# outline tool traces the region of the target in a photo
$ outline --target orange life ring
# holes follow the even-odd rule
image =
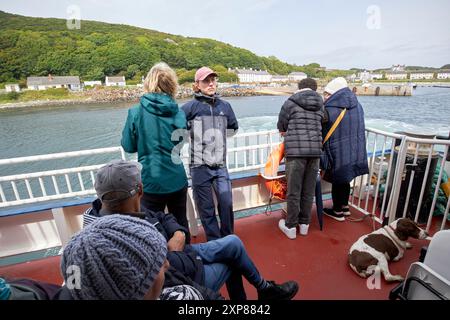
[[[265,185],[267,189],[271,194],[275,198],[282,200],[286,200],[287,184],[285,176],[278,176],[278,171],[279,165],[284,157],[284,143],[281,143],[274,149],[269,156],[264,169],[264,177],[266,180]]]

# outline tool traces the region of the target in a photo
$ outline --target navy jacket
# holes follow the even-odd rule
[[[330,182],[340,184],[349,182],[359,176],[369,173],[367,157],[365,131],[364,112],[362,107],[354,93],[348,88],[344,88],[333,94],[325,103],[325,109],[329,116],[329,120],[324,126],[323,138],[324,138],[338,117],[344,107],[347,109],[345,116],[329,140],[324,146],[324,151],[330,163],[326,176],[329,177]]]
[[[204,268],[202,260],[197,255],[190,245],[185,245],[184,251],[180,252],[168,252],[167,257],[170,265],[200,285],[204,285]],[[133,214],[133,216],[139,216],[154,225],[161,234],[165,237],[167,241],[171,238],[176,231],[189,232],[184,227],[178,224],[175,217],[171,214],[167,214],[163,212],[154,212],[142,207],[143,212],[138,214]],[[84,226],[86,225],[86,221],[92,222],[93,217],[97,218],[102,216],[100,212],[101,207],[101,203],[98,199],[93,202],[92,207],[87,210],[84,214]]]
[[[238,129],[238,123],[236,117],[230,104],[222,99],[217,95],[211,97],[201,94],[195,94],[195,99],[186,103],[182,108],[186,116],[187,126],[190,131],[191,149],[190,166],[195,167],[200,166],[205,164],[212,167],[226,167],[226,141],[227,137],[235,133]]]

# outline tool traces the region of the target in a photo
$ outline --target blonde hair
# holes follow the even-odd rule
[[[148,93],[165,93],[175,98],[177,93],[178,85],[178,79],[175,71],[171,68],[164,62],[161,62],[154,65],[148,73],[144,81],[144,90]]]

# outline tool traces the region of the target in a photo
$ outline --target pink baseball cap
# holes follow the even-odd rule
[[[216,73],[211,69],[207,67],[202,67],[196,71],[195,77],[195,81],[201,81],[206,79],[209,75],[213,74],[213,75],[217,76],[217,73]]]

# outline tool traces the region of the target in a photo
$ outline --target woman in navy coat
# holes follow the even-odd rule
[[[364,115],[364,111],[356,96],[348,87],[347,81],[344,78],[340,77],[331,81],[326,87],[324,91],[325,109],[328,115],[328,121],[324,126],[323,138],[325,137],[345,107],[346,112],[342,120],[328,141],[324,144],[324,154],[327,161],[325,161],[326,165],[324,179],[332,183],[332,190],[333,208],[324,208],[324,214],[339,221],[345,221],[345,216],[350,215],[348,204],[350,192],[350,182],[355,178],[369,173],[366,146]]]

